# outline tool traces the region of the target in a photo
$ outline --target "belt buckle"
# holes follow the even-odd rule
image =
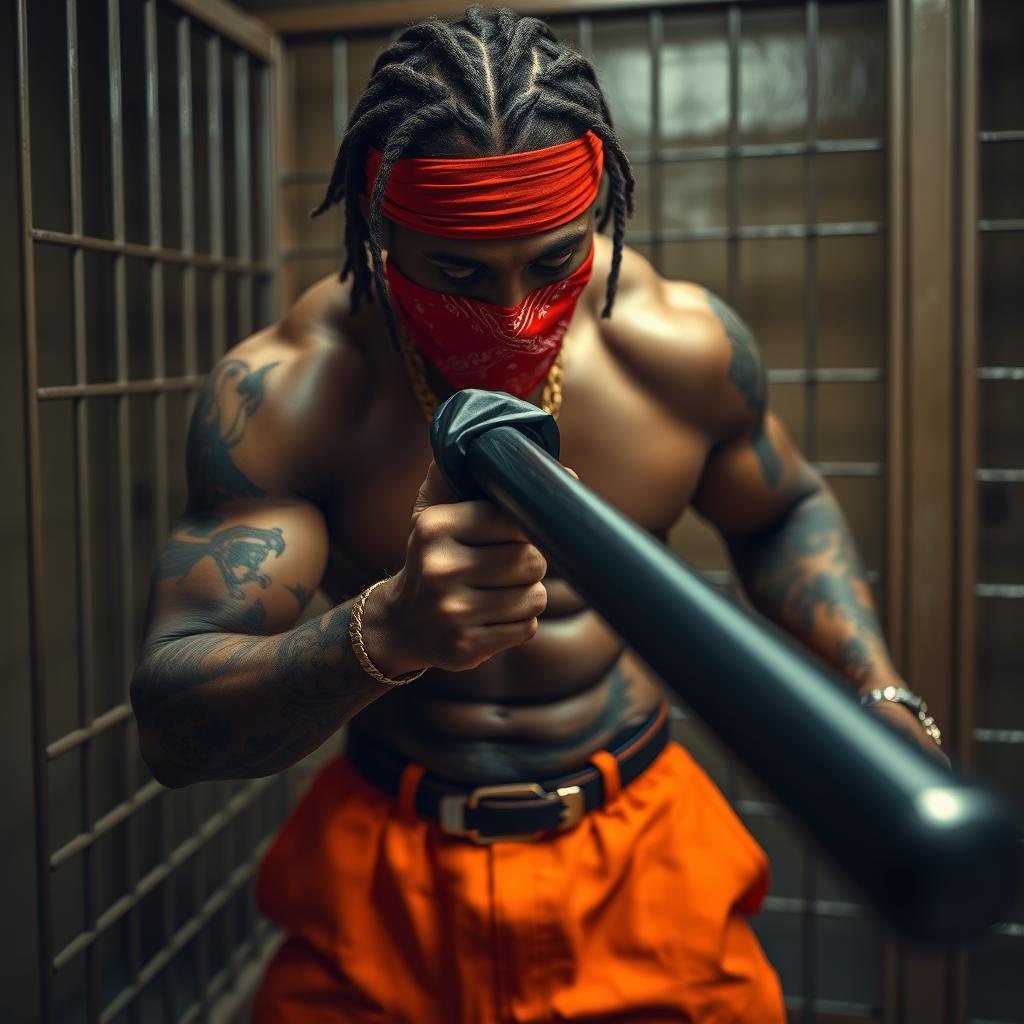
[[[465,810],[475,808],[484,797],[524,797],[531,796],[554,802],[562,802],[561,820],[555,830],[562,831],[573,827],[581,821],[585,811],[583,793],[579,786],[574,785],[560,788],[553,792],[546,791],[537,783],[509,783],[477,787],[468,794],[449,794],[440,799],[439,822],[441,830],[447,834],[460,836],[480,845],[486,845],[498,842],[526,842],[535,840],[549,830],[543,829],[532,833],[505,835],[484,836],[476,829],[468,829],[465,824]]]

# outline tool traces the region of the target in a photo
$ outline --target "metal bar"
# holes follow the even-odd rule
[[[815,237],[849,237],[876,236],[886,233],[883,222],[851,222],[827,223],[813,224],[747,225],[734,228],[664,229],[654,232],[630,231],[629,236],[637,241],[652,241],[656,235],[662,241],[734,241],[769,239],[797,239]]]
[[[1024,219],[983,219],[978,221],[978,227],[981,232],[987,233],[1020,232],[1024,231]]]
[[[90,725],[76,729],[46,747],[46,758],[51,761],[106,732],[132,716],[132,710],[129,704],[123,702],[93,719]]]
[[[983,131],[977,132],[977,138],[979,142],[984,143],[1015,142],[1024,142],[1024,130],[1002,130],[1000,131]],[[965,68],[965,73],[974,72],[976,81],[976,73],[977,69],[976,65],[972,68]]]
[[[155,248],[162,248],[162,191],[159,104],[159,57],[156,0],[144,0],[143,10],[146,78],[146,120],[147,164],[149,183],[149,244]],[[169,479],[168,456],[167,392],[158,389],[152,396],[155,533],[160,542],[167,536]],[[149,265],[152,375],[156,378],[164,378],[166,371],[164,264],[153,260]],[[161,979],[164,1021],[169,1023],[176,1019],[176,973],[172,961]],[[174,912],[171,887],[165,884],[162,889],[161,918],[164,946],[172,940],[174,928]],[[161,855],[164,860],[169,856],[172,826],[170,800],[161,799],[159,824]],[[136,733],[129,728],[129,735],[133,741]]]
[[[387,29],[428,16],[444,17],[461,14],[465,7],[464,0],[375,0],[374,3],[322,4],[305,7],[293,5],[276,10],[267,10],[261,14],[261,20],[272,29],[285,35],[317,34],[375,28]],[[648,0],[534,0],[518,0],[514,7],[517,13],[540,16],[577,15],[581,13],[606,14],[643,10],[651,7]],[[725,0],[664,0],[657,6],[666,10],[679,10],[691,7],[712,7],[724,5]],[[748,6],[777,4],[778,0],[730,0],[735,4]]]
[[[864,1024],[877,1021],[877,1007],[859,1003],[828,999],[817,999],[815,1005],[814,1024]],[[800,1012],[804,1006],[802,997],[795,995],[785,995],[784,1000],[785,1009],[791,1014]]]
[[[818,167],[813,148],[818,136],[818,63],[817,59],[819,15],[816,0],[808,0],[805,7],[807,122],[808,153],[806,157],[805,192],[805,219],[809,226],[818,223]],[[808,368],[816,368],[819,362],[818,353],[819,312],[818,305],[818,263],[817,236],[811,232],[805,239],[804,293],[804,332],[805,363]],[[808,380],[804,396],[805,410],[804,453],[813,460],[817,452],[818,426],[816,380]]]
[[[740,11],[738,3],[730,3],[727,8],[729,107],[728,132],[727,195],[727,219],[728,229],[725,235],[727,243],[727,299],[731,305],[738,307],[740,303],[741,277],[738,242],[740,237],[739,186],[739,158],[736,154],[739,145],[740,63],[741,30]]]
[[[74,401],[76,564],[76,580],[79,722],[83,725],[95,720],[93,578],[91,551],[92,530],[88,414],[87,404],[80,398]],[[65,0],[69,132],[71,229],[74,234],[83,234],[83,215],[79,68],[80,53],[77,29],[77,0]],[[80,386],[86,383],[88,369],[86,327],[84,252],[78,248],[71,253],[72,273],[75,382]],[[90,829],[94,823],[97,790],[95,755],[90,735],[81,745],[79,783],[82,827]],[[84,927],[93,927],[96,919],[97,867],[94,851],[92,847],[82,852],[82,902]],[[94,950],[90,949],[85,956],[85,1008],[88,1021],[96,1021],[100,1013],[100,965]]]
[[[260,217],[262,228],[263,249],[262,258],[274,266],[274,281],[272,286],[261,288],[261,327],[276,320],[280,314],[277,285],[280,274],[280,259],[278,249],[275,200],[276,196],[277,164],[275,96],[275,75],[280,74],[280,47],[275,47],[271,65],[263,65],[257,70],[262,116],[260,128],[260,144],[264,174],[260,184]]]
[[[149,174],[149,243],[155,248],[162,248],[162,192],[159,105],[158,50],[156,0],[145,0],[144,9],[146,59],[147,127],[147,162]],[[168,438],[166,388],[157,388],[153,391],[155,506],[155,531],[161,541],[168,533]],[[150,263],[151,354],[154,380],[164,380],[166,372],[165,297],[163,266],[159,260]]]
[[[819,12],[816,0],[808,0],[805,6],[805,50],[808,152],[805,158],[805,220],[810,225],[817,224],[819,217],[818,165],[816,153],[818,134],[818,44]],[[817,891],[817,871],[811,843],[805,838],[802,843],[803,891],[806,905],[801,914],[801,943],[804,1004],[800,1011],[805,1024],[815,1024],[816,1010],[818,945],[816,921]],[[818,248],[816,234],[810,233],[804,241],[804,300],[803,315],[805,364],[810,371],[816,369],[819,362]],[[817,381],[811,378],[804,389],[804,453],[812,461],[817,460],[819,426]],[[881,475],[882,467],[873,467]]]
[[[134,562],[132,527],[132,474],[130,436],[131,429],[129,397],[123,394],[116,397],[117,465],[117,508],[119,559],[120,619],[120,671],[126,687],[133,664],[135,648],[135,623],[133,590]],[[110,122],[111,142],[111,191],[114,242],[123,243],[125,239],[125,210],[120,13],[119,0],[107,0]],[[125,253],[115,253],[114,258],[115,350],[118,382],[127,382],[129,377],[126,274]],[[130,818],[126,821],[124,851],[124,883],[130,890],[136,883],[138,855],[135,822]],[[132,981],[137,980],[141,946],[140,918],[133,910],[128,919],[127,972]],[[137,787],[135,778],[136,744],[134,731],[129,727],[124,738],[124,792],[135,794]]]
[[[191,23],[187,15],[178,19],[176,44],[177,56],[179,150],[179,164],[182,246],[184,253],[193,259],[195,255],[195,220],[193,75],[191,51]],[[185,379],[202,380],[197,374],[197,351],[196,264],[190,260],[182,267],[182,299],[183,365]],[[189,394],[186,405],[186,421],[190,418],[195,395]]]
[[[651,9],[647,17],[650,70],[649,88],[651,92],[650,123],[649,138],[654,159],[649,177],[650,200],[649,207],[653,212],[653,222],[650,226],[655,235],[651,244],[652,261],[659,270],[662,264],[663,244],[657,229],[662,219],[662,180],[663,167],[660,161],[661,123],[661,53],[664,42],[664,18],[661,10]]]
[[[839,900],[816,899],[812,901],[796,897],[782,897],[769,895],[765,897],[762,907],[762,912],[801,913],[811,913],[827,917],[850,919],[865,919],[868,915],[865,908],[861,905]]]
[[[628,149],[626,153],[631,163],[672,162],[719,162],[731,159],[754,159],[841,153],[879,152],[885,149],[884,140],[876,138],[822,140],[781,143],[737,143],[723,146],[662,147],[648,150]]]
[[[225,826],[221,831],[219,840],[225,861],[229,867],[237,862],[239,845],[236,828]],[[236,918],[233,912],[233,908],[229,908],[222,916],[223,931],[225,947],[229,951],[238,948],[240,944]],[[229,803],[237,793],[232,791],[233,781],[227,780],[221,785],[228,795],[224,803]],[[233,990],[237,986],[238,978],[237,970],[231,970],[230,986]]]
[[[868,462],[827,462],[817,461],[812,464],[820,475],[830,477],[884,477],[886,467],[884,463]]]
[[[974,593],[976,597],[991,599],[1018,600],[1024,599],[1024,584],[1012,584],[977,582],[974,587]]]
[[[211,250],[214,257],[220,260],[224,258],[224,236],[223,143],[220,39],[211,36],[206,45],[208,119],[209,195],[211,223]],[[216,360],[224,354],[226,344],[226,287],[223,270],[214,269],[212,284],[213,348]]]
[[[592,61],[594,53],[593,40],[593,18],[585,14],[578,17],[577,22],[577,32],[579,43],[580,52]]]
[[[1024,469],[1018,468],[980,468],[975,471],[975,479],[980,482],[1024,483]]]
[[[726,217],[728,226],[725,233],[726,247],[726,289],[728,302],[735,307],[740,306],[741,274],[738,232],[740,228],[739,176],[739,152],[740,61],[741,29],[739,5],[731,2],[726,9],[726,22],[728,49],[728,121],[726,155]],[[738,771],[735,759],[730,758],[727,762],[723,791],[728,800],[735,800],[738,786]]]
[[[906,65],[907,42],[903,3],[891,3],[887,8],[888,74],[887,82],[888,98],[887,138],[888,142],[888,217],[886,294],[888,310],[887,326],[886,407],[887,438],[886,463],[888,470],[886,485],[885,555],[887,581],[885,597],[886,636],[897,666],[902,663],[904,652],[903,632],[905,617],[906,562],[900,537],[906,509],[904,452],[906,429],[904,403],[906,364],[903,341],[907,330],[907,214],[905,195],[907,186],[906,123],[907,118]],[[891,948],[887,954],[887,976],[883,977],[883,1018],[895,1021],[897,1010],[895,950]]]
[[[95,843],[98,838],[132,816],[143,806],[161,794],[162,788],[155,780],[151,780],[135,792],[133,796],[121,802],[97,820],[89,830],[81,833],[54,852],[49,859],[49,868],[56,870],[77,854]]]
[[[973,738],[977,741],[982,743],[1020,745],[1024,743],[1024,730],[1010,729],[996,729],[976,727],[973,731]]]
[[[812,145],[806,142],[763,144],[738,144],[733,146],[681,147],[659,147],[641,150],[627,149],[625,153],[632,164],[697,162],[713,162],[731,159],[751,159],[818,154],[877,152],[885,150],[885,140],[877,138],[818,140]],[[283,186],[312,185],[327,185],[330,176],[324,172],[294,171],[281,172],[278,183]],[[590,19],[579,19],[588,24]]]
[[[245,14],[232,4],[221,0],[168,0],[175,6],[191,17],[213,29],[215,33],[224,36],[245,50],[264,61],[269,61],[274,41],[274,34],[262,20]]]
[[[999,367],[978,367],[977,374],[979,380],[992,381],[1024,381],[1024,367],[1010,367],[1003,366]]]
[[[210,920],[247,884],[257,871],[260,858],[272,840],[268,837],[257,848],[253,856],[243,864],[234,869],[222,885],[204,903],[200,911],[179,928],[170,943],[141,968],[137,980],[122,990],[104,1011],[101,1021],[105,1024],[114,1020],[127,1008],[137,1007],[137,998],[153,978],[173,961],[173,957],[204,929]],[[232,979],[236,978],[240,967],[239,959],[229,953],[227,972]]]
[[[772,239],[806,239],[812,237],[855,237],[878,236],[884,234],[884,225],[880,222],[834,223],[742,226],[735,228],[660,229],[655,231],[627,230],[627,238],[635,244],[662,242],[738,241]],[[280,252],[284,261],[339,257],[345,250],[339,245],[303,245],[286,247]]]
[[[21,282],[24,323],[22,338],[23,358],[26,528],[27,570],[28,655],[31,690],[34,814],[39,970],[39,1013],[41,1024],[54,1024],[54,1007],[51,963],[53,936],[50,876],[48,865],[50,844],[48,778],[45,750],[48,735],[43,615],[42,499],[41,490],[39,406],[34,397],[38,387],[37,321],[34,247],[31,238],[33,208],[30,133],[28,23],[27,0],[16,0],[18,98],[17,103]]]
[[[341,245],[298,245],[285,247],[281,251],[281,258],[286,261],[338,257],[343,255],[346,249]]]
[[[641,240],[651,240],[655,234],[663,241],[735,241],[769,239],[799,239],[813,237],[849,237],[876,236],[886,233],[883,222],[824,222],[816,224],[743,225],[734,228],[680,229],[663,229],[657,232],[630,232],[631,237]]]
[[[899,559],[898,587],[889,592],[901,618],[896,665],[906,678],[919,681],[938,720],[954,721],[957,680],[957,593],[959,517],[955,498],[959,480],[955,457],[958,429],[955,414],[960,387],[957,360],[959,326],[957,249],[959,184],[956,112],[958,50],[956,0],[937,0],[933,3],[890,3],[890,147],[902,153],[898,166],[890,165],[893,249],[889,253],[894,272],[890,297],[901,317],[893,326],[892,348],[898,351],[899,367],[890,377],[891,413],[902,418],[888,427],[901,446],[898,474],[891,478],[890,491],[900,490],[900,515],[887,539],[889,551]],[[908,1024],[950,1020],[958,999],[950,954],[927,957],[905,947],[893,1013]]]
[[[785,384],[799,384],[811,382],[824,383],[876,383],[884,380],[884,371],[879,368],[830,368],[815,367],[811,368],[800,368],[766,369],[768,383]]]
[[[1016,938],[1024,938],[1024,923],[1018,922],[1001,922],[992,926],[992,931],[999,934]]]
[[[227,966],[217,972],[210,981],[203,994],[210,1000],[215,998],[228,987],[229,977],[229,967]],[[202,998],[187,1009],[180,1019],[179,1024],[188,1024],[205,1019]],[[269,937],[275,935],[275,928],[265,919],[260,919],[254,932],[254,939],[265,947]],[[247,949],[241,949],[232,953],[232,958],[237,960],[240,969],[250,969],[254,966],[249,958]],[[260,952],[259,957],[263,958],[264,954]],[[260,968],[265,965],[256,965]]]
[[[248,56],[243,53],[236,53],[233,58],[234,86],[233,90],[235,167],[236,241],[238,255],[245,260],[252,260],[252,202],[251,179],[252,173],[250,115],[251,117]],[[238,279],[236,287],[236,299],[238,306],[238,327],[241,338],[252,334],[252,279],[247,275]]]
[[[331,64],[332,80],[332,132],[337,133],[341,131],[347,122],[349,112],[347,39],[343,36],[336,36],[332,41],[332,60]]]
[[[297,164],[297,152],[294,110],[296,93],[294,78],[295,52],[287,50],[279,39],[274,47],[273,72],[273,115],[276,132],[274,141],[276,178],[278,182]],[[285,247],[296,242],[296,225],[289,214],[290,204],[283,201],[283,196],[278,192],[276,196],[276,212],[274,224],[276,230],[275,251],[279,274],[274,292],[279,310],[283,310],[295,296],[296,275],[293,269],[285,264],[282,254]]]
[[[200,993],[200,1003],[203,1011],[202,1020],[209,1020],[210,1003],[207,992],[210,969],[210,938],[208,929],[203,929],[196,938],[195,951],[195,965],[197,985]],[[201,908],[205,899],[205,890],[206,871],[203,856],[196,856],[193,868],[193,907]],[[191,790],[191,801],[192,821],[194,829],[200,817],[199,787],[193,786]],[[195,838],[203,835],[203,828],[208,827],[211,819],[208,819],[198,827]]]
[[[207,94],[207,138],[211,252],[218,259],[224,258],[224,218],[223,193],[220,43],[216,37],[206,42],[205,51]],[[212,285],[213,324],[203,324],[204,331],[213,331],[215,360],[224,350],[224,335],[218,332],[225,315],[223,272],[214,270]],[[208,933],[203,928],[195,940],[195,969],[200,992],[204,1018],[208,1016],[209,1006],[205,993],[209,971],[210,950]],[[197,370],[195,337],[198,332],[195,288],[186,299],[186,332],[192,331],[191,344],[186,344],[186,371],[194,374]],[[197,857],[193,873],[193,903],[198,907],[203,904],[206,872],[202,857]],[[193,824],[200,819],[199,788],[192,787],[190,797]]]
[[[106,383],[37,387],[36,396],[40,401],[49,401],[91,397],[116,396],[153,393],[162,391],[193,390],[201,387],[205,379],[203,375],[194,374],[189,376],[147,380],[121,381]]]
[[[244,260],[236,258],[162,248],[156,249],[148,245],[70,234],[44,229],[32,229],[32,239],[37,242],[123,255],[141,259],[148,259],[233,273],[271,275],[275,269],[271,263]]]
[[[251,259],[251,233],[249,219],[251,215],[250,166],[249,84],[247,58],[240,53],[233,56],[233,81],[232,96],[235,178],[235,243],[238,256],[244,259]],[[236,328],[243,338],[251,334],[251,280],[244,277],[237,282],[235,297],[237,307]],[[213,284],[221,290],[221,315],[215,324],[215,350],[218,357],[224,353],[226,342],[226,283],[221,273]],[[225,947],[229,952],[240,946],[237,924],[233,909],[229,906],[222,917]],[[229,865],[237,862],[238,844],[232,828],[224,828],[220,838]],[[238,970],[231,966],[236,962],[229,957],[230,983],[232,990],[238,986]],[[227,781],[221,785],[226,790],[228,801],[233,797],[233,782]]]
[[[273,779],[258,779],[238,794],[221,809],[205,821],[196,833],[178,845],[167,860],[151,869],[139,882],[132,892],[121,897],[98,917],[95,931],[82,933],[60,951],[54,959],[55,968],[59,969],[69,963],[141,902],[144,897],[167,880],[187,861],[196,854],[230,822],[247,809],[272,783]]]
[[[281,171],[278,175],[278,184],[283,187],[300,185],[327,185],[330,179],[330,175],[319,172],[291,171]]]
[[[778,804],[772,802],[746,799],[737,799],[733,805],[737,812],[746,817],[766,817],[775,818],[780,816],[781,810]]]

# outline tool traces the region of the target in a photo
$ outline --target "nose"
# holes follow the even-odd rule
[[[488,288],[487,293],[480,296],[483,300],[492,304],[510,308],[518,306],[528,294],[521,276],[514,273],[506,273],[498,276]]]

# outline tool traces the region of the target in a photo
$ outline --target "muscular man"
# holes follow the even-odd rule
[[[258,1021],[782,1021],[779,984],[746,922],[767,888],[765,857],[708,780],[678,746],[665,744],[663,694],[654,680],[509,519],[486,501],[457,501],[432,463],[425,418],[452,389],[474,385],[516,392],[558,416],[564,462],[590,487],[660,538],[691,504],[722,532],[752,603],[847,675],[859,692],[898,683],[848,531],[834,499],[765,405],[764,373],[753,339],[738,315],[698,285],[666,281],[621,241],[634,183],[591,66],[534,19],[472,7],[455,23],[432,20],[411,26],[381,55],[347,129],[321,211],[344,199],[348,258],[343,274],[312,287],[279,322],[237,345],[212,372],[196,408],[189,444],[189,506],[165,546],[154,576],[148,634],[132,688],[144,757],[165,785],[280,772],[351,722],[348,756],[328,763],[276,839],[260,874],[259,902],[291,934],[269,969],[254,1012]],[[935,748],[908,709],[884,701],[876,711],[925,748]],[[294,625],[318,586],[335,604],[325,615]],[[613,239],[594,233],[603,167]]]

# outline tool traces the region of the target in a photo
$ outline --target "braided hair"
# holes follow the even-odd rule
[[[313,218],[344,201],[346,259],[339,280],[352,276],[351,309],[356,314],[364,295],[372,300],[372,284],[381,297],[392,342],[398,344],[394,314],[387,297],[381,247],[383,217],[381,203],[394,162],[404,156],[496,155],[528,151],[572,140],[590,130],[602,140],[609,179],[609,201],[598,222],[599,231],[613,218],[613,255],[601,317],[610,316],[618,279],[626,219],[633,211],[634,176],[616,134],[592,64],[584,56],[559,41],[545,22],[504,9],[489,10],[473,4],[455,21],[431,17],[405,28],[377,58],[365,90],[350,116],[323,201],[309,214]],[[364,186],[367,151],[372,145],[383,153],[370,201],[368,226],[360,210],[359,198]],[[369,245],[373,270],[364,257]]]

